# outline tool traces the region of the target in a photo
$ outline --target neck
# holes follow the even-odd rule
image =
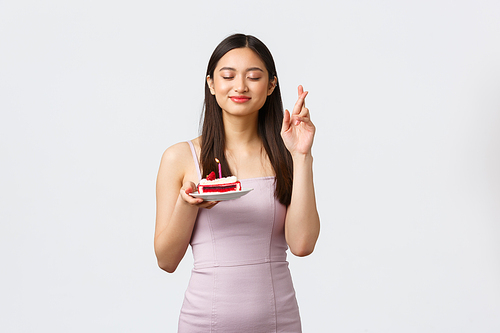
[[[261,144],[261,140],[258,134],[258,112],[244,117],[223,114],[224,128],[225,133],[226,149],[234,151],[234,150],[241,149],[245,146],[256,144],[260,146]]]

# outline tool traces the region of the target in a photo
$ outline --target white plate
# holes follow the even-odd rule
[[[223,201],[236,199],[242,197],[254,189],[252,188],[248,188],[250,189],[243,189],[240,191],[233,191],[221,193],[203,193],[201,194],[197,192],[191,193],[189,194],[192,196],[197,198],[201,198],[207,201]]]

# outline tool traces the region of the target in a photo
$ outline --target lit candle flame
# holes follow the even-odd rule
[[[221,163],[220,162],[216,157],[215,160],[217,163]]]

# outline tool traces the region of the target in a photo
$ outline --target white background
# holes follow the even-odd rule
[[[316,190],[323,230],[314,254],[305,258],[289,257],[305,332],[500,332],[500,3],[496,1],[251,1],[184,1],[26,1],[0,0],[0,219],[0,332],[174,332],[192,263],[190,251],[174,275],[158,269],[153,250],[156,174],[162,152],[170,145],[196,137],[203,98],[204,75],[209,56],[220,41],[236,31],[255,35],[265,42],[274,55],[286,108],[293,108],[299,83],[311,92],[306,101],[317,128],[314,150]]]

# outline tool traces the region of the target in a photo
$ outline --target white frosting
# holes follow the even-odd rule
[[[237,177],[235,176],[229,176],[231,177],[219,178],[212,181],[206,179],[202,179],[199,184],[202,185],[215,185],[222,184],[233,183],[237,181]]]

